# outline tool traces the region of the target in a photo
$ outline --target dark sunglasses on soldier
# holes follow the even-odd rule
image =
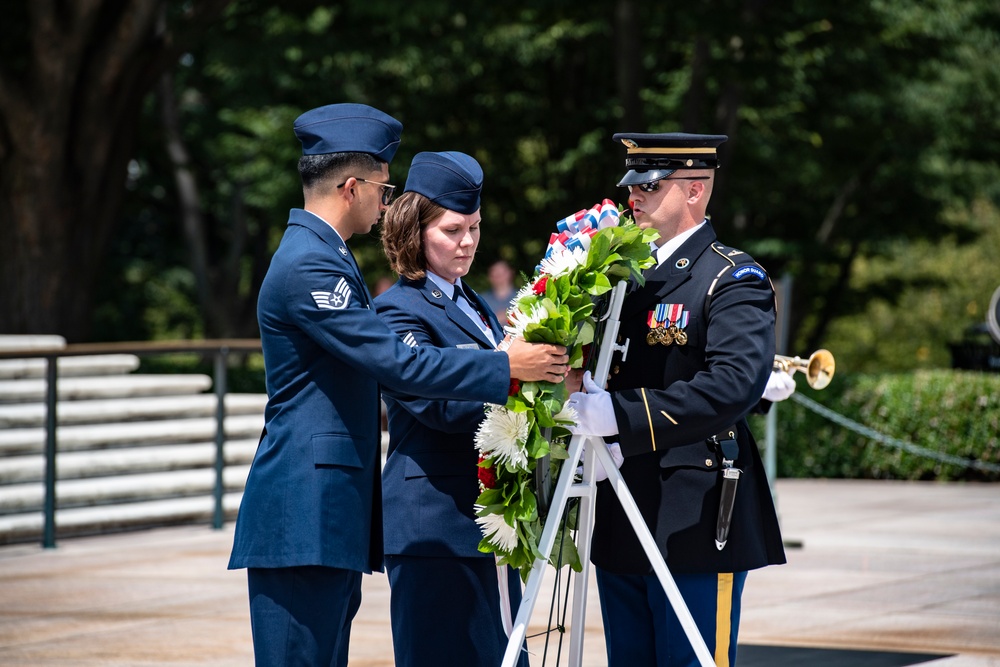
[[[699,176],[695,177],[677,177],[673,178],[667,177],[647,183],[639,184],[632,186],[624,186],[627,187],[635,187],[645,193],[649,193],[656,192],[659,188],[660,181],[669,180],[708,180],[710,176]]]

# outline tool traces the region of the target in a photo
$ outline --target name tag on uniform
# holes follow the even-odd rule
[[[474,343],[469,343],[467,344],[460,344],[456,346],[459,349],[479,349],[479,345]]]

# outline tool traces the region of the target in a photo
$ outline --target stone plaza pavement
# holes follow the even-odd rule
[[[945,655],[920,664],[936,667],[1000,666],[1000,485],[826,480],[779,480],[775,490],[785,541],[789,544],[787,565],[751,572],[745,591],[740,645],[846,648]],[[253,664],[244,573],[225,570],[232,537],[231,524],[219,532],[203,526],[174,527],[105,536],[61,540],[56,549],[45,550],[34,544],[0,547],[0,665],[12,667],[186,665],[223,667]],[[351,636],[351,666],[384,667],[393,664],[388,617],[388,588],[384,574],[364,578],[364,599]],[[583,665],[605,665],[596,585],[589,585]],[[528,634],[545,628],[549,604],[540,598]],[[540,640],[531,641],[533,667],[542,665]],[[543,588],[551,591],[554,572],[549,568]]]

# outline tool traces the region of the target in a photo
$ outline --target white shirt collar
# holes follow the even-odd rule
[[[655,250],[658,266],[668,259],[681,245],[705,224],[706,220],[703,220],[702,222],[690,229],[668,240],[661,246]]]
[[[313,212],[306,209],[301,209],[306,213],[316,218],[321,221],[332,229],[337,236],[340,241],[346,245],[346,242],[345,242],[337,229],[325,219]]]

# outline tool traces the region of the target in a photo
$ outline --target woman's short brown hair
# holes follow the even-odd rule
[[[402,276],[411,280],[423,278],[426,274],[426,258],[424,253],[422,229],[445,213],[445,208],[433,202],[425,196],[415,192],[405,192],[392,203],[385,213],[381,234],[384,251],[393,271]]]

